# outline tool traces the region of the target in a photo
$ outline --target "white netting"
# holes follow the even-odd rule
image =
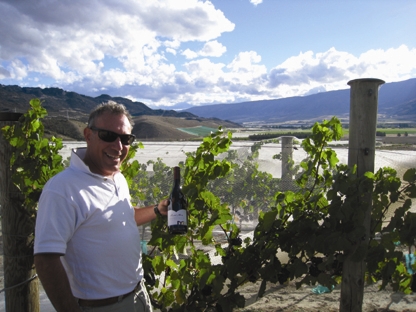
[[[167,165],[171,167],[175,166],[186,159],[186,152],[194,152],[199,146],[200,142],[144,142],[144,149],[140,149],[136,155],[136,159],[141,163],[145,163],[149,160],[155,161],[159,158]],[[382,167],[390,167],[394,169],[398,172],[398,176],[402,177],[405,171],[410,168],[416,167],[416,151],[400,150],[381,150],[377,149],[375,153],[375,171]],[[281,154],[282,150],[282,146],[280,143],[264,144],[259,151],[259,157],[253,161],[258,163],[258,169],[271,174],[275,178],[281,179],[282,175],[282,160],[278,159],[273,159],[273,155]],[[242,207],[234,206],[233,209],[236,224],[240,226],[242,230],[246,232],[252,230],[256,226],[257,214]],[[237,159],[232,161],[241,164],[249,158],[252,154],[252,147],[254,143],[250,142],[234,142],[230,149],[236,152]],[[291,156],[294,162],[294,166],[297,166],[308,156],[295,140]],[[348,147],[340,147],[348,142],[336,142],[332,147],[337,153],[340,163],[348,164]],[[236,184],[234,196],[243,198],[247,197],[247,191],[243,187],[243,181],[238,181],[237,176],[234,182]],[[62,152],[64,159],[70,156],[70,148],[85,146],[84,142],[65,142],[65,148]],[[279,185],[275,185],[273,191],[281,191],[289,189],[294,186],[291,181],[280,181]],[[172,182],[170,179],[166,179],[162,188],[166,194],[160,194],[161,198],[169,193]],[[256,202],[254,198],[246,204],[252,207],[258,207],[267,208],[265,202]],[[148,166],[147,171],[153,171],[152,166]],[[250,187],[257,188],[254,182]],[[214,194],[221,198],[223,194]],[[225,153],[219,157],[226,157]],[[237,183],[241,183],[241,187],[238,187]],[[263,187],[259,184],[259,189]],[[256,193],[257,189],[252,191]]]

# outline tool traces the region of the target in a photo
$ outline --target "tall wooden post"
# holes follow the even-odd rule
[[[281,137],[282,159],[282,170],[281,179],[285,182],[292,181],[293,177],[292,171],[293,155],[293,138],[295,137],[289,136],[283,136]]]
[[[39,287],[38,280],[35,276],[35,271],[33,261],[33,244],[34,218],[28,214],[23,205],[23,200],[22,195],[14,185],[11,180],[10,160],[12,153],[12,148],[0,132],[0,194],[1,216],[3,244],[3,256],[4,276],[5,298],[6,311],[11,312],[17,311],[26,312],[36,312],[40,311],[39,302]],[[18,125],[17,121],[21,114],[15,113],[0,113],[0,128],[9,125]]]
[[[347,82],[351,86],[350,97],[349,141],[348,164],[350,168],[357,164],[357,177],[363,176],[365,172],[374,172],[375,162],[375,145],[377,121],[378,97],[378,92],[379,86],[385,82],[379,79],[358,79]],[[341,291],[340,312],[361,312],[362,308],[364,292],[364,276],[366,268],[365,260],[356,261],[352,257],[355,251],[351,251],[347,256],[343,266],[343,271]],[[365,236],[361,242],[357,242],[356,250],[361,247],[366,250],[369,241],[371,214],[372,203],[371,200],[371,191],[359,198],[358,205],[368,205],[366,211],[363,224],[366,230]]]

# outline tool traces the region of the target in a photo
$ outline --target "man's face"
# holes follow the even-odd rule
[[[87,152],[84,161],[89,167],[92,172],[106,176],[111,176],[120,170],[120,166],[122,162],[126,157],[130,147],[131,146],[122,144],[119,137],[114,142],[106,142],[99,138],[97,131],[89,128],[84,129],[84,136],[87,143]],[[104,113],[96,119],[93,126],[100,129],[107,130],[120,134],[131,134],[131,126],[126,116],[122,115],[116,115],[108,113]]]

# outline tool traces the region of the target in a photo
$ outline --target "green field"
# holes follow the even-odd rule
[[[416,134],[416,128],[380,128],[376,131],[385,132],[387,135],[391,134],[395,135],[399,134],[399,133],[403,135],[406,132],[413,135]]]
[[[297,134],[306,133],[311,133],[311,129],[298,129],[288,128],[286,129],[261,129],[255,130],[251,129],[246,131],[243,130],[238,132],[242,133],[246,133],[246,140],[248,135],[262,135],[266,134],[279,136],[290,135],[296,136]],[[218,129],[208,127],[204,126],[195,126],[197,127],[177,128],[177,129],[184,132],[195,136],[196,137],[204,137],[208,136],[212,132],[216,132]],[[397,136],[399,134],[403,136],[406,132],[409,135],[416,135],[416,128],[377,128],[377,131],[386,133],[386,135],[393,135]],[[343,137],[348,137],[349,132],[349,128],[343,128]],[[237,135],[233,138],[238,139],[243,139],[245,138]]]
[[[178,130],[191,134],[191,135],[200,136],[204,137],[208,135],[212,132],[216,132],[218,129],[202,126],[196,126],[198,127],[182,128],[177,128]]]
[[[311,133],[311,129],[283,129],[275,130],[277,129],[274,129],[270,130],[263,130],[255,131],[257,130],[248,131],[246,132],[253,135],[264,134],[269,133],[267,134],[286,135],[296,135],[296,133]],[[377,131],[386,133],[386,135],[395,135],[399,134],[403,135],[406,133],[410,135],[416,135],[416,128],[377,128],[376,132]],[[343,128],[343,134],[344,136],[348,136],[349,132],[349,128]]]

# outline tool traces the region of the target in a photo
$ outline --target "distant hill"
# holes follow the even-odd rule
[[[207,136],[210,132],[210,130],[215,131],[221,126],[227,128],[235,128],[240,126],[234,123],[217,119],[211,119],[188,117],[182,118],[153,116],[145,115],[134,118],[135,125],[132,132],[134,133],[139,140],[157,140],[161,141],[184,140],[194,139],[198,136],[191,134],[193,129],[203,128],[208,131],[202,131],[202,136]],[[190,131],[183,131],[184,128]],[[200,131],[194,131],[197,133]]]
[[[76,116],[81,119],[89,114],[92,109],[100,103],[112,100],[125,105],[126,107],[133,116],[149,115],[154,116],[183,117],[194,117],[196,116],[188,112],[177,112],[173,110],[164,110],[160,109],[154,110],[140,102],[135,102],[125,98],[119,97],[114,97],[104,94],[97,97],[90,97],[73,92],[69,92],[59,88],[41,88],[21,87],[14,85],[9,86],[0,84],[0,111],[26,112],[30,108],[29,101],[34,98],[38,98],[43,101],[43,105],[47,110],[50,116],[67,116],[72,117]]]
[[[158,109],[154,110],[140,102],[136,102],[120,97],[113,97],[104,94],[97,97],[86,96],[56,88],[31,88],[15,86],[0,85],[0,112],[26,112],[29,108],[29,101],[34,98],[40,98],[52,119],[45,120],[45,127],[48,133],[52,135],[79,140],[83,139],[82,131],[90,111],[98,104],[110,100],[124,104],[137,121],[132,133],[142,140],[175,140],[188,139],[196,137],[180,128],[195,127],[203,127],[216,129],[219,125],[228,128],[237,128],[243,123],[280,123],[292,121],[320,121],[336,116],[341,119],[348,119],[350,100],[350,89],[318,93],[309,96],[247,102],[234,104],[220,104],[195,107],[179,111]],[[416,78],[400,82],[388,83],[381,86],[379,93],[379,105],[378,110],[379,120],[390,121],[416,122]]]
[[[56,88],[30,88],[15,86],[0,85],[0,112],[13,112],[24,113],[30,108],[29,101],[34,98],[40,98],[43,102],[43,106],[48,110],[48,117],[43,120],[46,135],[59,137],[65,140],[83,140],[83,133],[90,111],[100,103],[112,100],[125,105],[134,118],[135,125],[132,131],[139,140],[158,140],[162,141],[179,140],[188,140],[198,137],[192,134],[192,128],[210,130],[216,130],[220,126],[231,128],[241,127],[237,124],[215,118],[206,118],[198,117],[188,112],[177,112],[173,110],[152,109],[140,102],[134,102],[128,99],[120,97],[113,97],[104,94],[94,98]],[[191,128],[189,132],[181,131],[182,128]],[[198,134],[202,131],[193,131]]]
[[[133,117],[135,124],[132,133],[135,134],[138,141],[167,141],[190,140],[197,138],[198,136],[191,134],[193,129],[203,128],[206,133],[202,132],[202,136],[208,135],[210,131],[216,131],[220,125],[227,129],[234,128],[239,125],[216,119],[194,118],[164,117],[158,116],[142,115],[144,116]],[[64,140],[73,140],[84,141],[83,131],[87,123],[72,119],[67,119],[63,117],[54,117],[52,118],[46,118],[42,121],[45,127],[45,133],[47,137],[53,136],[61,138]],[[186,132],[179,129],[189,129]]]
[[[350,100],[350,89],[336,91],[324,92],[302,97],[294,97],[271,100],[265,100],[246,102],[234,104],[221,104],[201,106],[190,108],[182,111],[206,118],[213,117],[228,120],[239,123],[278,123],[302,120],[320,121],[325,118],[336,116],[339,118],[348,118],[349,114]],[[416,79],[405,80],[407,81],[388,83],[382,85],[379,91],[378,113],[380,119],[386,120],[390,119],[416,122]]]

